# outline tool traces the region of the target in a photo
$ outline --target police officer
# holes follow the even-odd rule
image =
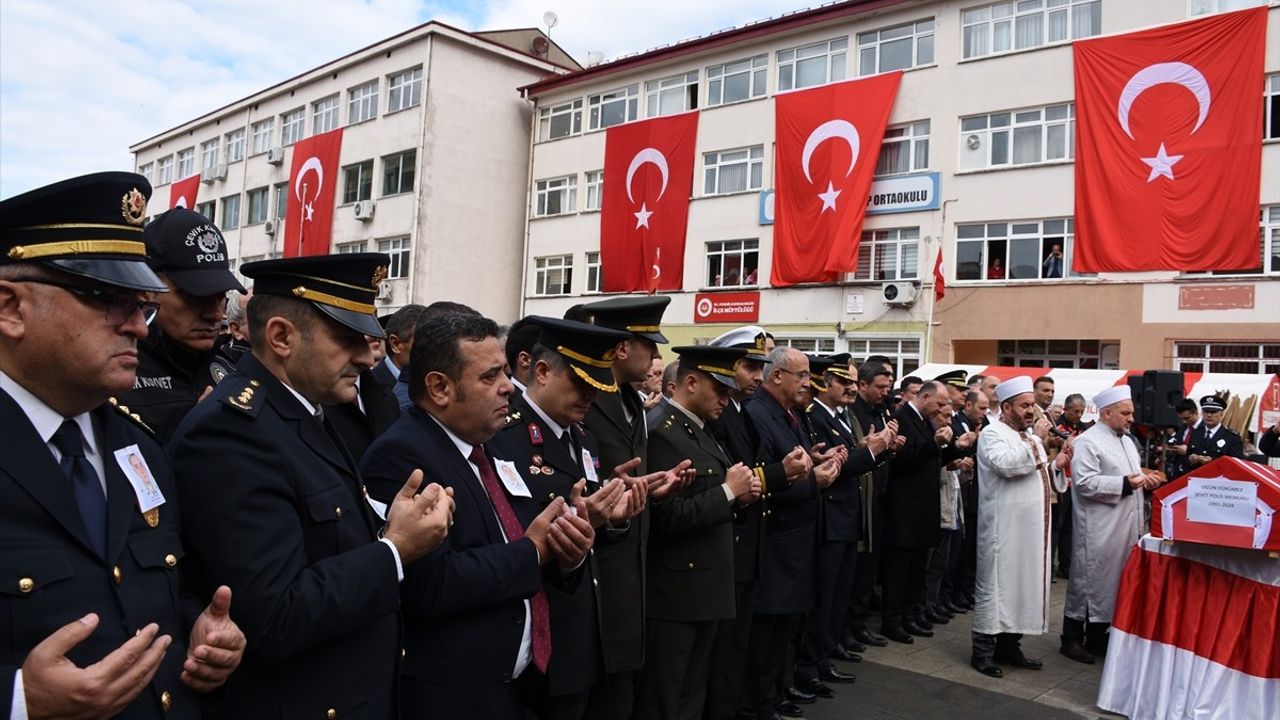
[[[161,449],[134,416],[107,402],[108,396],[134,384],[138,345],[158,307],[144,296],[167,288],[147,266],[141,228],[151,187],[141,175],[113,172],[77,177],[0,202],[0,490],[0,546],[8,550],[3,568],[6,591],[0,594],[0,714],[34,719],[71,717],[200,718],[199,694],[221,686],[240,661],[245,637],[229,616],[231,593],[227,587],[209,588],[214,601],[189,625],[178,566],[184,557],[173,476]]]
[[[208,586],[225,582],[238,590],[238,613],[249,639],[244,671],[235,676],[219,709],[219,717],[244,718],[270,713],[291,717],[339,717],[353,711],[374,719],[396,716],[394,689],[401,657],[400,588],[405,566],[443,542],[452,508],[452,498],[436,484],[420,492],[421,472],[415,472],[391,501],[386,526],[376,519],[363,494],[360,476],[320,409],[323,404],[353,401],[356,376],[374,362],[366,337],[383,335],[374,315],[374,293],[385,275],[389,258],[381,253],[280,259],[246,264],[241,271],[256,282],[249,306],[251,353],[186,417],[167,448],[181,482],[177,491],[185,506],[199,509],[187,515],[183,533],[196,579]]]
[[[246,290],[229,270],[226,241],[218,228],[199,213],[178,206],[158,216],[143,230],[150,264],[170,291],[157,296],[160,311],[147,336],[140,344],[138,375],[133,388],[118,395],[118,401],[140,415],[155,431],[160,443],[167,443],[181,420],[206,390],[217,381],[210,369],[227,305],[227,293],[232,290],[242,293]]]
[[[1203,396],[1199,401],[1203,423],[1193,432],[1190,446],[1187,451],[1187,460],[1192,469],[1201,466],[1219,457],[1226,456],[1243,459],[1243,444],[1239,435],[1222,424],[1223,416],[1229,397],[1227,393]]]

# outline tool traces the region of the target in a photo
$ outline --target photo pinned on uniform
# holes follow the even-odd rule
[[[589,450],[582,448],[582,463],[586,478],[591,483],[599,483],[599,478],[598,473],[594,464]]]
[[[519,473],[513,462],[495,459],[496,472],[511,496],[532,498],[531,491]]]
[[[114,451],[114,457],[124,475],[129,481],[135,492],[140,510],[144,514],[158,507],[166,502],[165,498],[146,462],[138,445],[134,444]]]

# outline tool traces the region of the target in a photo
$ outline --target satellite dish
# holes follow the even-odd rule
[[[546,57],[549,47],[549,41],[544,37],[540,35],[539,36],[535,36],[531,44],[531,49],[536,56],[542,57]]]
[[[546,11],[542,17],[544,25],[550,30],[558,25],[558,15],[552,11]]]

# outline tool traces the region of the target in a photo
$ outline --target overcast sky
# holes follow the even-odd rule
[[[472,31],[541,25],[545,11],[556,12],[560,20],[550,35],[581,63],[589,51],[602,51],[608,59],[820,3],[801,0],[448,0],[433,2],[422,0],[129,0],[123,4],[90,0],[3,0],[0,4],[0,198],[82,173],[134,167],[127,146],[292,76],[433,18]]]

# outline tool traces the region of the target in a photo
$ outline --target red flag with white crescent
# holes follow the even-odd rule
[[[781,93],[776,98],[776,164],[777,168],[771,285],[782,286],[808,282],[835,282],[841,273],[856,269],[859,239],[871,184],[889,114],[895,100],[902,72],[898,71],[837,83],[800,91]]]
[[[201,177],[200,173],[171,184],[169,208],[180,207],[194,211],[197,204],[197,198]]]
[[[935,266],[933,271],[934,283],[935,303],[943,299],[946,291],[945,272],[943,258],[943,249],[940,242],[936,257]]]
[[[688,113],[615,126],[607,129],[601,221],[601,272],[604,292],[681,290],[683,282],[683,266],[689,202],[691,197],[698,112]]]
[[[335,189],[339,179],[338,174],[342,132],[340,128],[298,142],[293,146],[286,205],[284,232],[284,257],[322,255],[329,254]]]
[[[1263,81],[1268,8],[1260,7],[1132,33],[1073,43],[1078,126],[1075,171],[1075,209],[1076,231],[1073,268],[1078,272],[1174,270],[1182,271],[1237,270],[1258,267],[1259,209],[1263,104],[1257,101]]]

